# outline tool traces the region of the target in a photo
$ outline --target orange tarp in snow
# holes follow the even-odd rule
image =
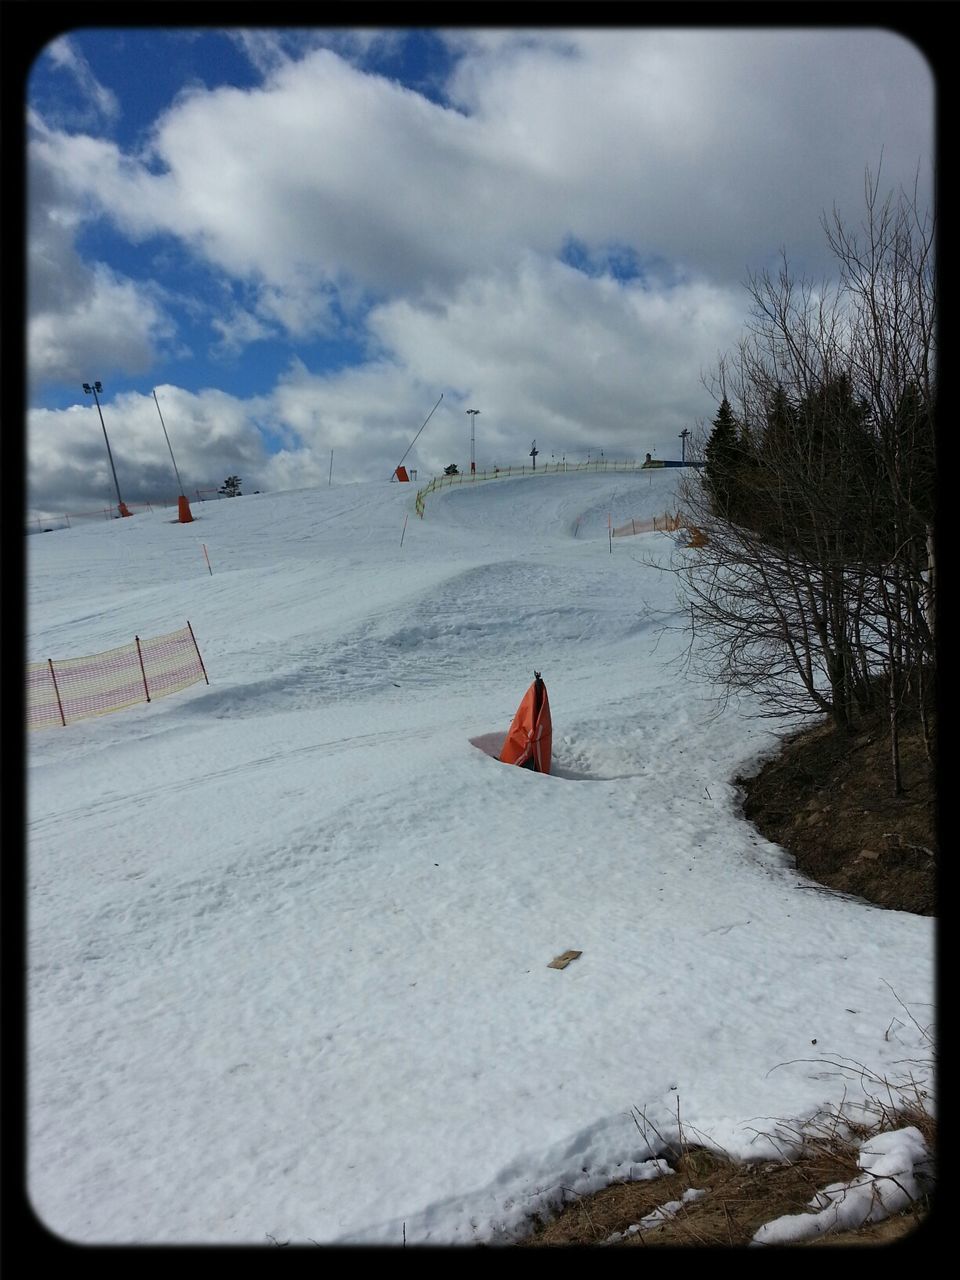
[[[527,691],[517,711],[500,753],[499,761],[544,773],[550,773],[552,742],[552,724],[547,692],[539,673],[535,673],[535,679]]]

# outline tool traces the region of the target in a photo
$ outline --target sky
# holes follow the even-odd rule
[[[608,530],[674,509],[678,469],[620,473],[607,468],[463,482],[428,495],[422,521],[414,512],[414,486],[372,480],[192,503],[193,522],[177,523],[175,508],[76,524],[27,538],[29,662],[89,657],[191,625],[209,679],[150,703],[26,734],[26,1194],[43,1227],[65,1241],[86,1244],[386,1245],[503,1243],[522,1238],[536,1216],[616,1180],[655,1179],[670,1170],[670,1147],[682,1137],[742,1160],[791,1158],[802,1134],[887,1117],[882,1133],[863,1142],[858,1179],[817,1191],[807,1212],[763,1224],[757,1248],[895,1213],[930,1182],[930,1157],[916,1128],[889,1123],[897,1099],[935,1101],[935,920],[880,908],[802,878],[791,856],[743,820],[735,779],[770,758],[797,719],[762,719],[751,696],[726,703],[683,662],[690,641],[675,571],[695,555],[676,534],[610,537]],[[553,717],[553,763],[547,776],[496,759],[534,670],[542,672]],[[550,962],[570,949],[581,954],[562,970]]]
[[[844,26],[331,28],[82,26],[54,30],[25,75],[25,514],[79,513],[212,489],[237,474],[252,493],[389,476],[425,424],[405,463],[428,476],[447,466],[522,464],[535,440],[543,458],[678,458],[680,432],[701,430],[717,412],[717,363],[744,333],[749,275],[777,269],[783,253],[795,272],[822,281],[834,274],[820,219],[835,207],[851,226],[861,221],[865,172],[879,173],[883,190],[918,187],[921,206],[932,204],[936,84],[922,44],[890,27]],[[101,381],[100,411],[82,387]]]

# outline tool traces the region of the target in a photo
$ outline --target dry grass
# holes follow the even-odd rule
[[[740,1162],[698,1144],[685,1145],[678,1151],[663,1154],[672,1172],[651,1181],[618,1182],[588,1196],[571,1195],[567,1204],[550,1221],[542,1222],[516,1247],[630,1247],[741,1248],[749,1245],[760,1228],[780,1217],[811,1212],[811,1202],[819,1190],[836,1183],[850,1183],[862,1173],[858,1160],[859,1143],[870,1132],[845,1130],[838,1115],[825,1121],[820,1131],[801,1135],[797,1153],[778,1161]],[[925,1195],[904,1212],[860,1228],[801,1240],[794,1247],[858,1244],[887,1244],[920,1233],[930,1209],[930,1195]],[[918,1098],[915,1107],[907,1103],[897,1114],[887,1113],[873,1131],[915,1124],[933,1152],[935,1144],[935,1123]],[[663,1221],[653,1226],[649,1218],[661,1211]],[[697,1199],[682,1199],[691,1190],[699,1193]]]

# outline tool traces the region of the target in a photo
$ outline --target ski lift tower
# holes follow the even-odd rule
[[[533,468],[535,471],[536,461],[536,457],[539,452],[536,446],[536,442],[534,438],[530,452],[530,455],[533,461]]]

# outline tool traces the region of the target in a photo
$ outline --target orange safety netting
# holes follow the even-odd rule
[[[158,637],[141,640],[137,636],[132,643],[96,655],[28,664],[26,675],[27,724],[30,729],[60,726],[82,719],[100,715],[171,694],[201,680],[209,681],[189,622],[186,628]]]
[[[640,520],[632,520],[628,523],[617,527],[612,530],[612,537],[619,537],[653,531],[670,532],[676,531],[685,524],[684,518],[677,514],[666,513],[662,515]]]

